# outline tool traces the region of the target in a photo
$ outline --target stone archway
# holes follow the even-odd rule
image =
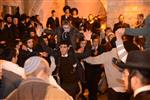
[[[104,6],[103,2],[101,2],[101,0],[66,0],[67,5],[69,5],[69,6],[78,8],[79,12],[79,16],[83,17],[87,17],[89,13],[90,14],[99,15],[106,16],[106,8]],[[105,1],[107,0],[102,0],[104,1]]]

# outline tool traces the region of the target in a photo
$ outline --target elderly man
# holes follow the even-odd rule
[[[55,100],[53,99],[60,100],[72,100],[72,98],[66,93],[60,90],[54,86],[53,87],[50,83],[49,85],[49,77],[50,71],[48,62],[44,59],[40,57],[36,56],[34,56],[27,59],[24,65],[25,73],[27,78],[22,82],[21,83],[19,87],[6,98],[8,100]]]
[[[111,44],[113,48],[110,51],[106,52],[103,53],[97,56],[93,57],[89,57],[83,60],[90,64],[102,64],[104,65],[104,69],[105,71],[108,84],[108,92],[107,97],[108,95],[108,100],[129,100],[130,97],[128,95],[125,90],[124,85],[122,81],[122,72],[119,71],[117,66],[116,65],[112,63],[112,58],[114,57],[118,58],[117,51],[115,43],[115,39],[114,38],[111,40]]]
[[[124,69],[124,73],[123,77],[124,83],[126,90],[130,91],[130,92],[134,91],[133,100],[150,100],[150,60],[149,62],[150,56],[150,52],[149,50],[143,51],[132,51],[128,53],[127,52],[125,49],[120,35],[117,34],[120,34],[116,32],[117,40],[116,44],[117,46],[118,54],[119,56],[122,61],[118,60],[114,60],[114,63],[120,67]]]

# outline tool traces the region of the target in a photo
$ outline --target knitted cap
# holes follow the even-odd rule
[[[43,58],[38,56],[35,56],[28,58],[25,62],[24,66],[25,74],[30,74],[37,70],[42,60],[43,61],[47,63],[47,61]]]

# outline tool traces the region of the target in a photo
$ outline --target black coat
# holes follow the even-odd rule
[[[137,95],[136,96],[133,100],[150,100],[150,90],[148,91],[142,92]]]
[[[73,17],[71,18],[72,24],[75,28],[79,29],[79,26],[81,21],[79,17]]]
[[[18,57],[18,62],[17,62],[19,66],[23,67],[25,62],[29,57],[34,56],[38,56],[38,51],[37,53],[34,49],[33,52],[31,52],[27,50],[28,51],[22,50],[20,50]]]
[[[71,16],[70,16],[66,18],[65,14],[64,16],[63,14],[61,17],[61,24],[62,26],[62,22],[66,20],[69,21],[71,21]]]
[[[46,27],[47,25],[47,28],[50,23],[50,27],[54,30],[58,27],[59,27],[59,20],[56,16],[56,19],[54,21],[53,17],[49,17],[47,21]]]
[[[5,32],[5,31],[0,29],[0,41],[8,41],[9,39],[9,34]]]
[[[125,23],[117,22],[119,23],[114,24],[113,32],[115,33],[116,30],[120,28],[129,28],[131,26],[129,24]]]

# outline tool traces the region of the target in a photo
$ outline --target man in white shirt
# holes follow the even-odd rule
[[[125,90],[122,78],[122,75],[123,73],[119,71],[117,66],[116,65],[112,63],[112,58],[114,57],[118,58],[117,51],[115,44],[115,40],[114,38],[111,40],[111,44],[113,48],[111,48],[113,49],[107,52],[105,52],[95,57],[89,57],[83,60],[87,62],[87,63],[94,64],[102,64],[104,65],[104,69],[105,71],[108,84],[108,100],[129,100],[129,97]]]
[[[124,48],[124,47],[121,36],[120,34],[116,32],[117,42],[116,42],[119,58],[123,61],[118,60],[114,60],[114,63],[120,67],[124,69],[124,76],[123,74],[124,85],[126,89],[126,90],[135,92],[134,93],[133,98],[135,100],[150,100],[150,60],[150,51],[148,50],[144,51],[140,51],[136,50],[137,51],[132,51],[128,53],[127,52]]]

